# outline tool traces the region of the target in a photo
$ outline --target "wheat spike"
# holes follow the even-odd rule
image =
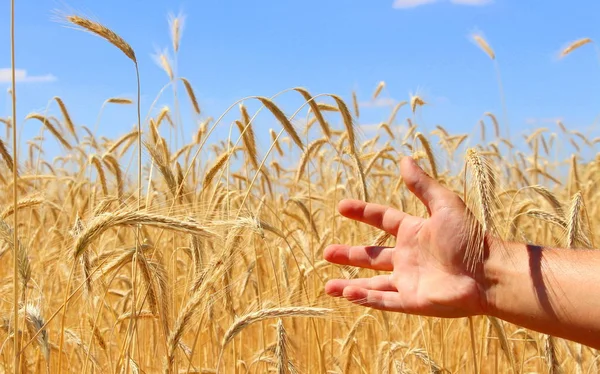
[[[494,129],[496,138],[499,138],[500,136],[500,132],[499,125],[498,121],[496,117],[493,113],[489,112],[485,112],[484,115],[489,117],[491,119]]]
[[[203,189],[206,189],[210,184],[216,175],[228,161],[230,156],[234,153],[231,151],[222,153],[216,161],[214,165],[206,172],[203,183]]]
[[[491,58],[489,59],[495,60],[495,54],[493,50],[488,43],[481,34],[472,34],[471,37],[474,42]]]
[[[183,83],[187,93],[188,97],[189,97],[192,104],[194,110],[197,115],[201,113],[199,105],[195,94],[193,88],[191,84],[187,79],[182,77],[180,79]]]
[[[12,156],[9,152],[4,142],[0,138],[0,154],[5,163],[10,171],[12,172],[13,170],[13,160]]]
[[[320,149],[320,147],[327,143],[327,139],[317,139],[308,145],[306,150],[303,154],[298,166],[295,179],[296,183],[299,183],[304,174],[305,169],[307,164],[310,159],[310,157]]]
[[[130,59],[137,65],[137,61],[135,53],[133,49],[127,42],[114,32],[101,24],[76,15],[70,15],[66,17],[67,21],[76,25],[94,34],[103,38],[119,49]]]
[[[593,42],[594,41],[590,38],[582,38],[572,42],[560,52],[560,57],[563,58],[574,51],[575,50],[585,45]]]
[[[410,100],[410,104],[413,114],[415,113],[417,108],[426,104],[426,103],[420,96],[416,95],[411,95]]]
[[[279,319],[277,323],[277,343],[275,351],[275,355],[277,359],[277,374],[285,374],[289,373],[289,364],[287,334],[281,319]]]
[[[168,17],[168,21],[170,30],[171,38],[174,52],[177,53],[179,50],[181,39],[183,29],[185,22],[185,15],[181,14],[181,13],[176,16],[174,14],[170,13]]]
[[[425,151],[431,167],[432,175],[434,179],[438,179],[438,175],[437,168],[433,152],[430,145],[428,140],[427,139],[422,133],[418,132],[415,134],[415,138],[420,140],[421,144],[422,144]]]
[[[385,86],[385,82],[384,81],[380,81],[377,86],[372,96],[373,101],[374,100],[377,99],[377,98]]]
[[[71,150],[72,146],[54,126],[47,117],[37,113],[32,113],[27,115],[26,119],[35,119],[43,123],[43,124],[55,137],[66,149]]]
[[[304,150],[304,146],[300,137],[292,124],[283,112],[269,99],[265,97],[258,97],[257,99],[272,113],[281,124],[285,130],[297,146],[302,150]],[[312,110],[316,113],[318,110],[315,103],[315,108]],[[313,103],[312,99],[310,102]]]
[[[49,365],[50,359],[50,346],[48,338],[48,333],[45,327],[46,324],[39,307],[29,302],[27,303],[19,309],[19,314],[24,317],[26,327],[30,336],[36,335],[36,342],[41,350],[47,365]]]
[[[19,211],[25,208],[36,206],[42,204],[44,201],[44,199],[37,197],[29,197],[21,199],[17,202],[17,207]],[[14,208],[12,205],[6,207],[0,214],[0,219],[4,220],[10,216],[14,213]]]
[[[109,103],[121,105],[128,105],[133,103],[134,102],[130,99],[128,98],[114,97],[106,100],[106,103]]]
[[[66,107],[66,106],[60,97],[56,96],[53,99],[56,101],[59,106],[60,110],[62,114],[67,128],[73,137],[78,141],[78,139],[75,128],[74,124]]]
[[[243,316],[237,318],[224,334],[221,343],[221,347],[223,348],[238,334],[246,327],[251,324],[270,318],[295,317],[318,317],[322,318],[327,316],[333,310],[326,308],[304,307],[280,307],[282,308],[265,309],[249,313]]]
[[[91,242],[107,230],[113,227],[143,225],[192,234],[207,236],[214,235],[206,227],[192,222],[184,222],[176,218],[136,211],[125,211],[123,212],[105,213],[92,219],[87,226],[77,238],[74,244],[74,256],[77,257],[82,253]]]
[[[352,97],[354,113],[355,117],[360,117],[359,103],[358,100],[357,95],[355,91],[352,92]]]
[[[21,295],[24,299],[28,283],[31,278],[31,265],[29,259],[28,250],[22,243],[20,239],[18,241],[15,246],[13,231],[13,228],[3,220],[0,220],[0,240],[1,240],[8,244],[15,254],[17,259],[19,278],[21,282]]]
[[[470,215],[468,217],[471,221],[469,224],[469,231],[467,234],[467,250],[465,254],[465,260],[470,269],[474,269],[483,259],[484,253],[485,237],[486,233],[492,233],[495,229],[493,213],[493,208],[497,206],[497,202],[494,190],[495,185],[493,172],[490,166],[476,149],[472,148],[467,150],[466,161],[471,173],[472,178],[470,191],[464,193],[468,202],[474,199],[470,196],[475,194],[472,211],[480,217],[481,222],[478,222],[474,216]]]
[[[324,135],[330,140],[332,134],[330,128],[328,124],[325,120],[320,111],[317,104],[310,94],[307,90],[303,88],[298,87],[294,89],[294,90],[300,93],[304,98],[309,105],[309,106],[320,126]],[[289,135],[292,136],[294,135]]]

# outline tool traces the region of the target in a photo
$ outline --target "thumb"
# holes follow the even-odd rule
[[[443,207],[454,206],[462,203],[458,195],[444,187],[419,167],[413,158],[407,156],[402,159],[400,164],[401,174],[409,190],[419,198],[429,211],[430,215]]]

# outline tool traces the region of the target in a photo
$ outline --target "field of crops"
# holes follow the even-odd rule
[[[227,122],[217,117],[202,121],[181,145],[175,140],[180,132],[178,107],[190,107],[198,117],[202,113],[191,82],[174,74],[168,60],[159,58],[172,86],[180,88],[177,108],[155,108],[147,118],[138,112],[138,128],[115,138],[97,137],[91,129],[72,121],[67,103],[55,96],[47,113],[31,113],[17,121],[17,126],[38,124],[41,135],[26,142],[14,165],[12,120],[8,114],[0,120],[7,130],[1,141],[0,194],[0,311],[0,371],[14,372],[16,330],[19,372],[168,373],[370,373],[559,372],[598,372],[598,352],[584,346],[536,333],[487,317],[439,319],[376,311],[325,295],[324,286],[328,279],[373,276],[377,271],[330,264],[322,258],[325,246],[335,243],[393,245],[395,238],[340,216],[336,209],[339,200],[350,197],[390,205],[415,216],[428,217],[426,207],[408,191],[398,170],[401,157],[410,155],[433,177],[461,196],[488,232],[507,240],[565,247],[593,247],[599,238],[593,228],[600,224],[595,206],[600,160],[579,155],[595,154],[597,139],[590,139],[560,123],[509,139],[500,114],[483,113],[480,127],[470,134],[454,134],[441,125],[426,129],[418,124],[418,112],[430,109],[419,95],[398,103],[369,137],[362,132],[357,94],[315,95],[304,88],[294,88],[270,98],[254,97],[235,103],[227,114],[238,119]],[[103,38],[119,49],[137,70],[136,52],[118,35],[100,24],[75,15],[66,20]],[[300,121],[277,105],[283,94],[303,99]],[[139,98],[108,97],[99,112],[118,105],[135,111]],[[60,146],[60,155],[47,159],[43,147],[50,141]],[[494,63],[494,52],[482,37],[473,37]],[[173,54],[179,50],[177,19],[173,20]],[[17,198],[17,242],[14,238],[14,191]],[[565,49],[564,56],[591,40],[583,39]],[[380,95],[386,83],[375,85],[371,100]],[[228,129],[218,141],[212,134],[216,127]],[[249,103],[260,104],[258,112],[248,111]],[[14,314],[14,296],[19,306]]]

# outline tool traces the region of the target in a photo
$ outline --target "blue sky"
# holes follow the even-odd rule
[[[104,99],[116,96],[135,97],[135,75],[131,62],[116,49],[101,39],[69,28],[56,20],[56,11],[67,13],[74,11],[94,18],[117,32],[133,46],[141,64],[143,115],[160,89],[169,79],[150,57],[157,49],[170,47],[167,13],[183,11],[186,17],[178,63],[179,75],[188,78],[194,86],[203,110],[202,116],[218,117],[232,102],[249,95],[270,96],[287,88],[304,85],[312,93],[335,93],[348,98],[354,89],[363,105],[360,122],[366,132],[388,117],[392,101],[407,100],[410,92],[419,92],[429,103],[417,117],[417,122],[431,130],[437,123],[457,132],[472,132],[484,112],[491,111],[501,117],[502,112],[494,66],[487,56],[468,39],[471,32],[481,32],[494,48],[502,77],[512,135],[540,126],[557,131],[554,120],[561,117],[568,127],[589,133],[600,110],[600,66],[595,47],[591,44],[560,60],[557,52],[570,41],[583,37],[596,37],[600,3],[595,1],[485,0],[273,1],[198,1],[162,2],[145,0],[65,1],[27,0],[17,2],[17,67],[21,69],[18,90],[19,119],[33,111],[44,111],[53,96],[60,96],[66,103],[76,123],[93,126]],[[113,136],[128,131],[135,121],[134,107],[118,108],[114,107],[105,110],[98,133]],[[0,34],[0,69],[9,67],[9,1],[0,4],[0,24],[5,26]],[[10,116],[7,75],[0,70],[0,116]],[[182,97],[182,113],[188,134],[196,125],[187,99]],[[294,94],[287,94],[278,100],[290,115],[301,103]],[[377,83],[382,80],[388,85],[380,101],[372,102],[370,98]],[[23,136],[33,136],[39,129],[39,123],[26,122]],[[172,104],[171,94],[168,90],[158,105]],[[273,120],[266,117],[258,126],[278,127]],[[405,107],[398,117],[402,121],[411,115]],[[53,103],[49,112],[59,113]]]

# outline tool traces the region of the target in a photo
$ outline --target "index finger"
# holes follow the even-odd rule
[[[357,200],[346,199],[339,202],[338,208],[339,212],[345,217],[365,223],[384,231],[392,235],[396,236],[399,227],[403,219],[408,216],[407,214],[388,206],[371,203],[367,203],[363,201]]]

